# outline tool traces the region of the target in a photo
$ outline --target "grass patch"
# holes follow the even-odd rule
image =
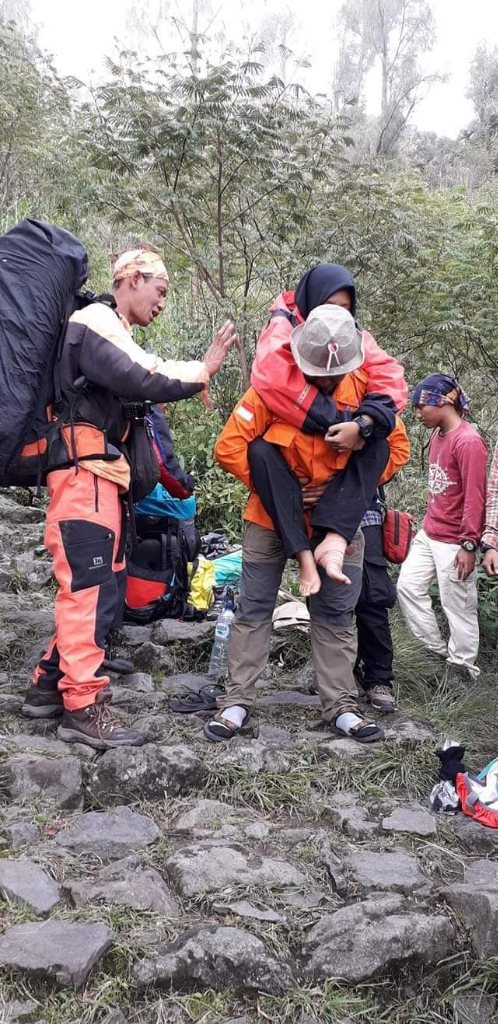
[[[233,997],[229,992],[217,992],[211,989],[208,989],[201,993],[196,992],[191,994],[177,997],[177,1001],[178,1005],[184,1008],[190,1020],[197,1022],[215,1022],[226,1020]]]
[[[347,1017],[352,1021],[372,1024],[376,1018],[371,1015],[377,1011],[377,1004],[367,996],[357,995],[342,988],[333,981],[327,981],[321,986],[298,986],[284,997],[273,997],[262,994],[258,1000],[258,1022],[270,1021],[274,1024],[288,1024],[302,1020],[339,1022]]]

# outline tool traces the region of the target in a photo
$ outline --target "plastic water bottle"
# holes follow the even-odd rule
[[[215,629],[214,640],[212,649],[208,674],[210,678],[218,679],[227,675],[228,665],[228,649],[232,624],[234,619],[234,613],[230,608],[225,608],[218,617]]]

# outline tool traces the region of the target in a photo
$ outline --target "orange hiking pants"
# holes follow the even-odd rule
[[[68,711],[74,711],[94,703],[98,691],[109,684],[109,677],[101,667],[105,654],[106,638],[111,629],[120,622],[124,600],[126,577],[122,523],[122,509],[117,485],[80,467],[77,474],[74,468],[49,473],[47,481],[50,498],[44,542],[53,557],[54,573],[59,587],[55,602],[55,633],[46,652],[34,672],[33,685],[58,688],[63,694],[64,705]]]

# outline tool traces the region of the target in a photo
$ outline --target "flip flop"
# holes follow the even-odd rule
[[[203,729],[205,737],[212,742],[221,742],[229,740],[239,733],[242,734],[251,730],[252,726],[249,712],[247,712],[244,721],[240,727],[226,718],[222,717],[221,710],[210,722],[206,722]]]
[[[225,691],[223,687],[217,684],[205,684],[199,688],[199,690],[189,688],[174,696],[170,701],[169,708],[172,712],[186,714],[198,712],[208,712],[217,709],[217,698],[224,695]]]

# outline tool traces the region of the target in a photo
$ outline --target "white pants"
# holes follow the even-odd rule
[[[479,670],[475,664],[479,646],[479,634],[477,612],[477,573],[476,569],[465,581],[459,580],[453,562],[460,545],[431,540],[423,529],[417,533],[408,556],[401,569],[397,589],[399,603],[409,628],[413,635],[432,651],[447,658],[448,663],[465,667],[473,678],[477,678]],[[436,576],[438,584],[441,604],[448,621],[450,632],[450,639],[447,647],[439,630],[429,595],[429,586]]]

